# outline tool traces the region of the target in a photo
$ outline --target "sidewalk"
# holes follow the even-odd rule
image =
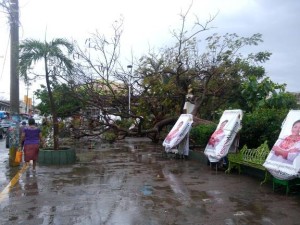
[[[247,175],[234,173],[226,174],[222,171],[216,171],[198,160],[181,160],[162,157],[163,148],[144,139],[129,139],[114,145],[107,145],[97,146],[91,150],[85,149],[77,151],[77,156],[81,159],[78,164],[67,166],[38,166],[35,174],[30,168],[25,171],[17,183],[5,196],[0,199],[0,207],[1,213],[0,224],[22,224],[27,225],[50,224],[75,225],[79,224],[112,225],[171,225],[226,224],[231,225],[236,224],[275,224],[282,225],[299,224],[300,199],[299,195],[291,193],[288,197],[283,193],[273,193],[271,184],[260,186],[260,179]],[[1,159],[1,192],[7,185],[7,178],[17,173],[16,169],[7,167],[3,148],[1,143],[0,153]]]

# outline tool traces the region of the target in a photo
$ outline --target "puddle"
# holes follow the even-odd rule
[[[141,190],[142,194],[146,196],[148,196],[152,195],[153,191],[153,187],[151,185],[147,185],[147,184],[143,186]]]

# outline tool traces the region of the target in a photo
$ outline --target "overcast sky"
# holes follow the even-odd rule
[[[64,38],[80,40],[84,40],[97,30],[105,35],[109,35],[111,24],[122,16],[124,20],[124,30],[121,42],[123,56],[130,56],[131,50],[136,58],[143,53],[147,53],[149,47],[162,48],[173,40],[170,30],[180,26],[179,12],[187,10],[192,1],[186,0],[87,0],[82,1],[76,0],[19,0],[20,10],[20,41],[29,38],[44,40],[46,35],[48,41],[54,38]],[[287,83],[287,91],[300,92],[300,48],[299,44],[300,36],[300,0],[194,0],[191,11],[188,18],[191,23],[196,15],[204,22],[211,15],[218,14],[212,24],[215,28],[212,32],[220,34],[231,33],[236,33],[240,36],[250,36],[256,33],[262,33],[264,42],[257,47],[254,47],[252,52],[263,51],[268,51],[272,53],[271,59],[264,65],[268,76],[276,83]],[[9,36],[9,28],[6,15],[1,12],[0,17],[0,97],[9,99],[9,50],[8,46]],[[20,99],[26,94],[24,84],[20,81]],[[202,33],[203,38],[207,37],[210,33]],[[29,91],[31,96],[36,86]]]

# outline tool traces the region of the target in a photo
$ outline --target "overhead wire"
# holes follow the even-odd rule
[[[10,41],[10,33],[9,31],[8,38],[8,39],[5,52],[4,59],[2,67],[1,76],[0,74],[0,78],[1,80],[3,75],[6,62],[7,54],[8,49]]]

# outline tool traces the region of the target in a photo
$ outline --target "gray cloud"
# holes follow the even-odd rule
[[[279,0],[258,0],[254,1],[248,1],[253,3],[249,8],[245,7],[239,12],[232,14],[222,14],[222,9],[220,9],[220,18],[217,18],[217,24],[221,31],[228,32],[234,32],[241,36],[248,36],[257,33],[262,33],[264,42],[258,46],[257,50],[268,51],[272,53],[270,60],[264,65],[268,76],[275,82],[280,83],[287,83],[287,91],[300,92],[299,83],[300,85],[300,65],[299,61],[300,57],[300,49],[299,45],[300,35],[300,1],[296,0],[283,1]]]

